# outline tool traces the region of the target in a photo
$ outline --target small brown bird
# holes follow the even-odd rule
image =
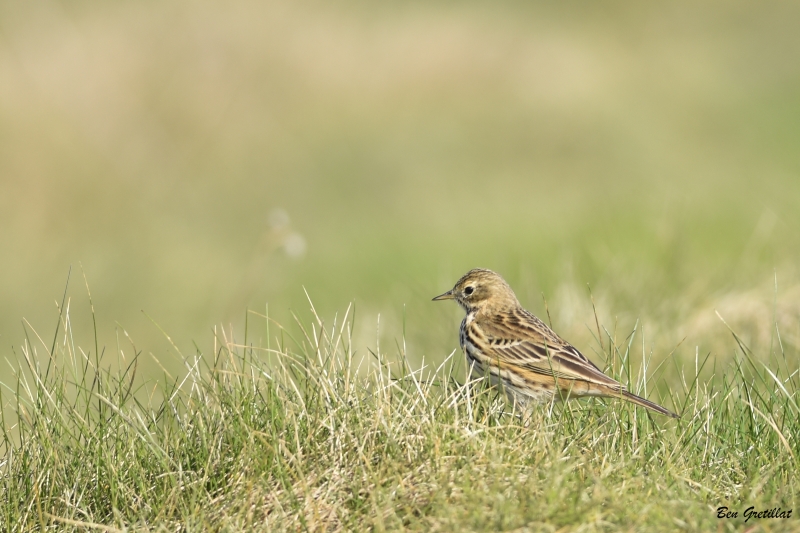
[[[539,319],[522,307],[511,288],[501,276],[491,270],[473,269],[461,278],[450,291],[433,298],[434,301],[454,299],[467,313],[460,326],[460,345],[466,354],[468,363],[477,374],[489,376],[494,384],[500,382],[511,400],[523,406],[532,403],[549,401],[558,392],[557,399],[590,396],[620,398],[667,416],[681,418],[676,414],[656,404],[627,391],[623,385],[606,375],[574,347],[562,339]]]

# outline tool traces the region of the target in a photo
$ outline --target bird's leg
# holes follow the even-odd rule
[[[521,423],[524,428],[528,428],[530,426],[534,409],[534,403],[520,394],[515,394],[510,391],[506,391],[509,399],[512,405],[514,415],[519,417]]]

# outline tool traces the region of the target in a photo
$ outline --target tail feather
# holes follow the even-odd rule
[[[625,390],[621,390],[620,393],[622,398],[630,402],[644,407],[660,414],[672,417],[680,420],[680,416],[655,403],[631,393]]]

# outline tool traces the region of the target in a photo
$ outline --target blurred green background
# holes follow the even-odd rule
[[[50,343],[70,264],[70,314],[82,347],[93,348],[83,268],[93,295],[102,345],[114,349],[117,323],[126,329],[141,350],[158,354],[171,350],[144,310],[187,352],[211,349],[213,325],[230,325],[241,336],[247,307],[291,323],[290,309],[309,317],[303,286],[326,321],[355,301],[357,343],[375,346],[377,314],[386,343],[400,337],[404,322],[411,357],[439,359],[455,347],[460,313],[456,306],[429,302],[472,266],[489,267],[506,276],[527,308],[543,316],[545,295],[555,328],[593,358],[590,283],[602,323],[627,334],[641,318],[658,360],[685,338],[677,353],[693,361],[695,350],[728,353],[733,349],[716,308],[754,344],[771,342],[776,319],[787,346],[796,348],[800,339],[800,279],[797,272],[800,218],[800,5],[795,2],[549,3],[369,2],[0,2],[0,343],[11,360],[24,339],[23,316]]]

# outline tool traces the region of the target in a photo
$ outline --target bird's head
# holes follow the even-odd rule
[[[485,308],[496,309],[519,306],[519,303],[513,291],[508,284],[499,274],[487,269],[473,269],[466,273],[455,285],[452,289],[434,298],[434,301],[453,299],[464,308],[466,312],[475,311]]]

